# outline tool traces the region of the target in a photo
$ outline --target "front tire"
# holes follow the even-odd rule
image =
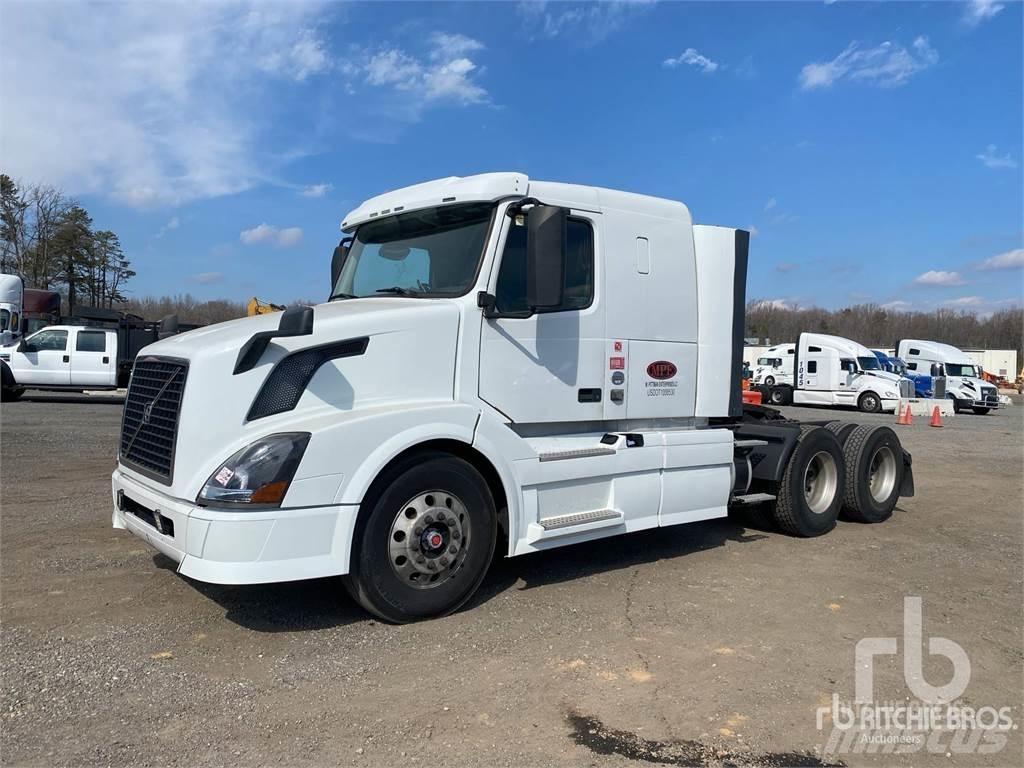
[[[781,529],[795,536],[810,537],[823,535],[834,528],[842,502],[842,489],[845,483],[846,469],[842,448],[833,433],[821,427],[804,426],[778,486],[774,509],[774,519]]]
[[[847,471],[843,495],[842,511],[846,518],[863,523],[878,523],[890,518],[899,497],[904,475],[903,449],[897,436],[891,428],[883,426],[861,425],[851,432],[844,445],[844,454]]]
[[[773,386],[776,382],[775,378],[769,375],[765,377],[764,382],[765,386]]]
[[[972,409],[975,414],[980,415],[987,415],[991,409],[986,407],[973,407]]]
[[[400,461],[376,482],[362,505],[353,543],[350,571],[343,581],[350,594],[368,611],[391,623],[403,623],[450,614],[467,601],[481,583],[494,553],[497,528],[495,504],[485,480],[470,463],[449,454],[434,452],[413,454]]]
[[[858,403],[858,407],[862,412],[869,413],[878,413],[881,409],[881,401],[878,395],[873,392],[866,392],[860,396]]]
[[[4,387],[0,392],[0,401],[7,402],[11,402],[19,400],[25,392],[25,388],[9,387]]]

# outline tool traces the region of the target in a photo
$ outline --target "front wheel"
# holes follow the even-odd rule
[[[764,384],[767,386],[774,386],[775,382],[775,378],[772,376],[766,376],[764,380]]]
[[[11,402],[16,401],[21,398],[25,391],[25,388],[9,387],[4,387],[0,392],[0,399],[4,402]]]
[[[988,414],[991,409],[987,407],[973,407],[972,409],[975,414],[980,415],[984,415]]]
[[[363,503],[354,538],[350,572],[343,580],[349,592],[365,609],[389,622],[402,623],[449,614],[467,601],[481,583],[493,556],[497,530],[495,505],[488,487],[479,472],[470,463],[448,454],[433,452],[411,455],[391,469],[377,482]]]
[[[862,412],[871,413],[878,413],[881,409],[881,401],[877,394],[870,392],[866,392],[858,399],[858,407]]]

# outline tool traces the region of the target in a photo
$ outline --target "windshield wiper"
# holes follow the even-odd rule
[[[404,296],[413,296],[422,295],[423,291],[418,291],[398,286],[391,286],[393,287],[382,288],[375,291],[377,293],[383,293]]]

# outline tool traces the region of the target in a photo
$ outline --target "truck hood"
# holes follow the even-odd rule
[[[281,313],[229,321],[173,336],[144,347],[136,360],[157,356],[185,362],[188,366],[180,410],[170,493],[180,498],[194,498],[205,481],[224,460],[243,447],[266,435],[297,430],[310,431],[310,422],[336,420],[361,409],[384,407],[413,399],[421,400],[453,400],[455,357],[461,308],[452,300],[382,297],[338,301],[315,306],[312,335],[274,338],[253,369],[234,375],[239,349],[257,332],[276,330]],[[365,337],[369,340],[363,354],[327,360],[314,373],[294,408],[281,413],[248,420],[250,408],[276,364],[295,351]]]

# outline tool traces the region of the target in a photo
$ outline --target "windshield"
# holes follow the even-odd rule
[[[358,228],[331,298],[357,298],[387,294],[422,297],[439,296],[458,296],[466,293],[475,279],[495,206],[491,203],[474,203],[430,208],[365,223]]]
[[[861,369],[865,371],[874,370],[881,370],[878,359],[873,355],[867,356],[858,357],[857,359]]]
[[[977,377],[977,375],[975,366],[971,365],[963,364],[945,363],[945,372],[947,376]]]
[[[757,359],[757,365],[762,366],[767,366],[771,365],[771,359],[764,357]]]

